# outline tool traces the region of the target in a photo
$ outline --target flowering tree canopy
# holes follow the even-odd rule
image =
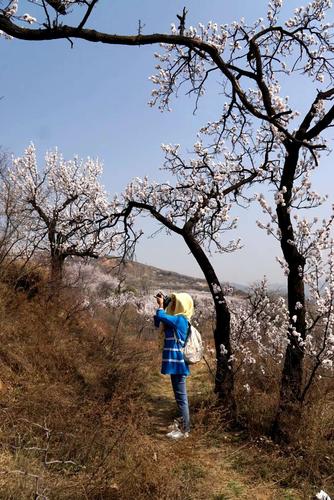
[[[97,257],[100,253],[119,250],[124,242],[124,228],[118,226],[119,218],[118,201],[116,197],[110,202],[99,180],[102,170],[102,166],[98,160],[88,159],[84,161],[76,157],[72,160],[66,161],[57,150],[46,153],[44,169],[38,170],[35,146],[30,145],[23,156],[13,160],[12,166],[9,170],[9,177],[12,187],[12,195],[15,199],[16,205],[16,214],[23,216],[25,223],[21,230],[29,240],[29,233],[34,235],[35,250],[47,251],[51,258],[51,267],[54,278],[60,277],[63,263],[68,256],[87,257]],[[131,221],[127,221],[128,237],[131,232]]]
[[[262,180],[261,176],[250,166],[248,170],[240,164],[230,162],[223,154],[221,160],[217,159],[217,154],[204,147],[200,140],[194,144],[194,157],[188,160],[183,157],[179,145],[161,145],[165,155],[164,169],[172,174],[176,184],[151,182],[146,178],[142,179],[137,177],[128,185],[124,193],[125,203],[137,208],[149,210],[154,217],[164,224],[167,229],[177,233],[189,232],[202,246],[220,251],[232,251],[238,248],[239,241],[224,242],[223,235],[226,231],[236,228],[237,218],[231,218],[230,212],[233,202],[237,197],[245,196],[242,188],[253,181],[258,177]]]
[[[279,25],[279,15],[283,0],[274,0],[269,3],[266,20],[260,18],[250,27],[243,19],[230,25],[210,22],[206,25],[201,23],[196,27],[186,27],[185,13],[179,27],[172,25],[170,34],[156,34],[144,35],[139,28],[137,34],[128,36],[103,33],[84,28],[97,4],[96,0],[61,0],[29,2],[25,0],[11,0],[0,12],[0,28],[5,35],[30,40],[40,40],[80,38],[90,41],[121,45],[141,45],[161,43],[164,51],[156,56],[159,61],[156,75],[151,78],[156,87],[152,96],[152,104],[158,103],[161,108],[165,109],[178,86],[187,83],[198,98],[204,94],[206,81],[213,74],[221,76],[225,95],[228,99],[219,120],[209,124],[210,131],[228,131],[232,143],[237,144],[240,138],[245,142],[249,136],[249,121],[244,117],[251,116],[259,120],[259,133],[271,136],[275,133],[311,148],[320,147],[311,143],[332,116],[333,109],[315,126],[319,111],[332,97],[332,90],[318,91],[306,119],[302,123],[297,134],[286,127],[297,115],[289,106],[289,98],[281,96],[281,75],[304,74],[326,85],[332,84],[333,57],[331,44],[333,36],[332,26],[324,21],[326,11],[332,6],[330,0],[314,0],[305,7],[295,9],[292,17]],[[63,24],[63,20],[71,19],[71,13],[84,5],[86,10],[81,22],[74,27]],[[35,18],[29,14],[23,13],[24,7],[32,9],[39,15]],[[24,23],[31,24],[37,22],[37,27],[25,27]]]
[[[124,193],[124,213],[132,214],[138,212],[147,211],[168,231],[181,235],[204,274],[215,306],[216,322],[214,333],[217,363],[216,390],[233,408],[233,371],[229,369],[231,360],[230,327],[230,315],[224,292],[213,267],[205,252],[213,248],[221,252],[229,252],[238,248],[239,241],[224,241],[225,232],[236,227],[237,219],[230,216],[231,205],[237,199],[247,200],[244,187],[256,181],[263,181],[263,174],[266,167],[256,170],[252,164],[246,166],[232,157],[227,149],[222,147],[218,154],[217,147],[205,148],[200,138],[194,145],[193,156],[189,159],[184,158],[178,145],[162,145],[165,156],[164,170],[173,175],[174,183],[165,182],[159,183],[137,178],[128,185]]]

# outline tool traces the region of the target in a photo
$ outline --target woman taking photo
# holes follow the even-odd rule
[[[173,431],[168,433],[167,436],[173,439],[187,438],[190,431],[190,424],[189,409],[186,386],[186,377],[190,374],[189,365],[185,362],[182,349],[187,338],[189,322],[193,314],[193,301],[190,295],[186,293],[174,293],[170,295],[170,301],[164,311],[164,297],[160,292],[156,297],[158,308],[154,317],[155,327],[162,325],[162,329],[164,336],[164,342],[162,354],[162,363],[161,374],[170,375],[175,398],[179,413],[181,425],[176,427]]]

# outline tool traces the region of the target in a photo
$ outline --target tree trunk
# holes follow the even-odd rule
[[[299,148],[294,145],[287,148],[287,154],[284,166],[280,189],[286,188],[285,198],[285,205],[279,204],[277,208],[278,223],[281,233],[281,248],[289,269],[288,280],[288,304],[290,323],[288,331],[288,345],[286,351],[281,381],[279,405],[272,429],[272,437],[277,441],[289,441],[289,436],[299,427],[301,412],[301,397],[303,378],[304,346],[300,344],[300,340],[304,341],[306,336],[304,274],[305,260],[294,244],[295,240],[293,228],[288,208],[290,203],[295,172],[298,160]]]
[[[63,275],[63,266],[65,259],[65,255],[63,255],[59,247],[59,235],[56,229],[57,222],[57,218],[54,216],[52,219],[48,220],[48,236],[50,247],[50,256],[51,264],[50,277],[52,292],[53,294],[58,288],[61,283]]]
[[[61,283],[63,276],[63,267],[65,259],[64,255],[57,253],[59,252],[55,252],[51,254],[51,270],[50,277],[52,285],[52,286],[57,288]]]
[[[219,399],[228,411],[231,418],[236,421],[236,405],[234,395],[234,375],[230,358],[232,353],[231,349],[230,330],[230,312],[218,278],[208,258],[200,246],[191,233],[184,231],[183,235],[185,242],[199,265],[206,279],[214,301],[216,317],[216,324],[214,334],[217,364],[216,366],[215,389]]]
[[[304,283],[298,270],[298,266],[290,267],[290,271],[288,281],[288,298],[290,322],[294,325],[296,330],[289,328],[288,333],[288,339],[289,343],[287,347],[285,357],[281,381],[279,405],[272,429],[272,436],[277,443],[283,441],[289,442],[291,435],[296,431],[300,424],[301,410],[301,397],[303,378],[304,347],[300,345],[298,338],[305,340],[305,334],[306,336]],[[296,303],[301,303],[303,309],[296,309]],[[297,320],[294,324],[292,320],[292,316],[297,316]],[[296,332],[300,334],[300,338],[296,336]]]

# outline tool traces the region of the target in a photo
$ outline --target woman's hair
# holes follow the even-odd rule
[[[193,298],[187,293],[171,293],[170,296],[172,300],[168,306],[166,310],[167,314],[174,315],[184,315],[189,321],[193,315],[194,311]],[[175,309],[173,305],[174,300],[175,302]]]

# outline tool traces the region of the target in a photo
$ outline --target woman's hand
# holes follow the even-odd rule
[[[158,294],[157,293],[156,298],[159,308],[163,308],[163,296],[161,294]]]

